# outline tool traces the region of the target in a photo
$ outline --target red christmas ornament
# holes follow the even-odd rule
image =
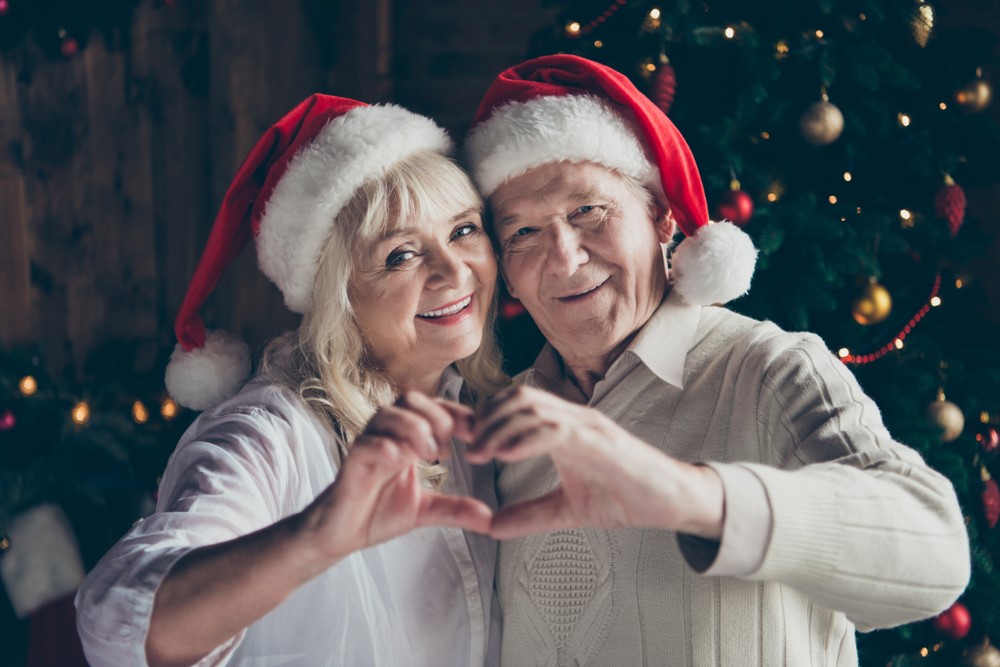
[[[60,51],[63,56],[67,58],[74,56],[79,50],[79,45],[76,39],[71,37],[62,38],[60,45]]]
[[[741,227],[749,223],[754,211],[754,203],[752,197],[740,188],[739,182],[734,179],[731,183],[731,188],[718,202],[715,209],[716,220],[728,220]]]
[[[934,199],[935,214],[947,221],[950,232],[953,237],[957,234],[964,221],[966,205],[966,197],[963,188],[956,184],[950,175],[945,175],[945,186],[936,192]]]
[[[519,300],[509,297],[502,299],[501,308],[501,318],[508,321],[514,319],[526,312],[525,308]]]
[[[661,56],[661,60],[653,79],[651,94],[652,101],[662,110],[664,114],[669,114],[675,96],[676,86],[676,74],[674,68],[669,64],[669,60],[665,56]]]
[[[956,640],[964,638],[970,631],[972,622],[971,615],[967,608],[961,602],[957,602],[939,615],[932,619],[933,626],[939,633]]]
[[[984,515],[990,528],[993,529],[1000,518],[1000,487],[994,479],[988,479],[984,484],[982,495],[982,502]]]
[[[4,432],[12,430],[16,424],[16,419],[14,413],[7,408],[0,417],[0,432]]]
[[[986,452],[991,452],[997,449],[1000,444],[1000,434],[995,427],[989,427],[981,433],[977,434],[976,438],[982,448]]]

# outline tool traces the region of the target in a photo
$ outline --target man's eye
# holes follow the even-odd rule
[[[532,233],[534,230],[533,228],[525,227],[521,227],[515,231],[514,236],[526,236]]]
[[[417,254],[411,250],[406,250],[404,251],[395,251],[388,256],[386,260],[386,268],[395,268],[400,266],[412,258]]]
[[[585,215],[591,213],[597,209],[598,207],[594,205],[585,205],[577,208],[575,213],[579,215]]]

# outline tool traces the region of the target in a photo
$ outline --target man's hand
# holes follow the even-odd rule
[[[722,482],[712,469],[677,461],[631,435],[597,410],[571,403],[546,392],[522,386],[503,392],[487,405],[476,422],[474,445],[470,446],[468,458],[472,463],[484,463],[494,458],[508,464],[544,455],[550,457],[561,478],[561,486],[543,496],[506,507],[494,518],[490,534],[499,539],[508,539],[532,533],[587,526],[601,528],[650,527],[719,539],[722,533],[723,497]]]
[[[420,480],[420,462],[444,459],[450,456],[452,435],[471,440],[474,416],[469,408],[453,402],[430,398],[412,391],[399,399],[395,405],[381,408],[353,444],[335,482],[322,493],[304,512],[303,527],[314,535],[320,551],[329,558],[337,559],[355,551],[384,542],[419,527],[431,525],[454,526],[475,532],[488,533],[493,512],[482,502],[474,498],[442,494],[426,488]]]

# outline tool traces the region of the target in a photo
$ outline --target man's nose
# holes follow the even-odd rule
[[[568,224],[557,224],[550,227],[549,249],[547,255],[547,270],[555,275],[572,275],[582,265],[589,261],[589,254],[582,244],[577,230]]]

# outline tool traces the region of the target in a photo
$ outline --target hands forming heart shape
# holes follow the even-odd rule
[[[329,538],[328,553],[338,555],[377,544],[423,525],[455,526],[504,540],[541,532],[586,526],[601,528],[648,527],[718,538],[721,534],[723,503],[721,481],[712,469],[678,461],[639,440],[597,410],[568,402],[546,392],[521,386],[500,393],[477,412],[464,405],[411,392],[401,397],[394,405],[381,408],[354,443],[337,479],[307,510]],[[561,485],[542,496],[502,508],[496,515],[481,501],[468,497],[447,495],[425,487],[420,478],[421,461],[441,460],[450,456],[452,436],[468,444],[467,459],[472,463],[514,463],[540,456],[549,456],[558,472]]]

